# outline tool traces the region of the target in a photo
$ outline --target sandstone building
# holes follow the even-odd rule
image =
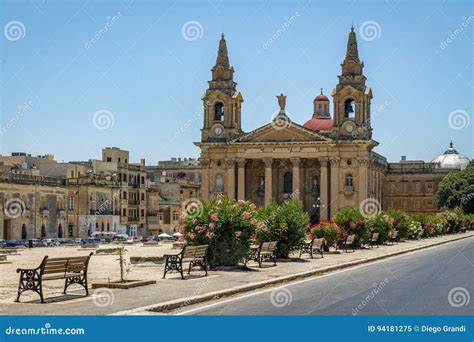
[[[410,162],[390,163],[373,149],[380,143],[372,139],[371,112],[372,89],[366,84],[363,61],[359,57],[356,35],[352,26],[348,37],[346,53],[336,87],[332,91],[332,117],[330,112],[331,102],[322,92],[314,98],[312,118],[302,125],[292,121],[286,111],[286,95],[277,95],[279,108],[272,122],[249,132],[242,131],[242,109],[244,98],[233,78],[235,69],[230,65],[226,40],[222,34],[208,89],[203,94],[204,117],[200,142],[194,143],[201,149],[201,196],[206,199],[218,193],[224,193],[233,198],[250,200],[260,206],[268,205],[272,201],[281,203],[288,198],[299,198],[314,221],[329,218],[344,207],[362,207],[366,201],[376,204],[378,210],[394,207],[410,212],[433,212],[437,210],[434,198],[439,181],[454,168],[435,161],[431,163]]]

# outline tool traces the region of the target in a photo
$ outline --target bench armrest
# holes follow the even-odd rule
[[[35,271],[39,269],[39,266],[38,268],[28,269],[18,268],[16,269],[16,273],[31,271]]]

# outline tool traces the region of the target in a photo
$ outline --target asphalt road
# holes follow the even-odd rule
[[[188,308],[181,314],[198,315],[472,315],[474,310],[474,239],[471,238],[433,248],[344,271],[269,289]]]

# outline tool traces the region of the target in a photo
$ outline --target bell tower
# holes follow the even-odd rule
[[[229,62],[227,46],[224,34],[222,34],[219,45],[216,62],[215,66],[211,69],[212,73],[212,79],[208,82],[209,86],[202,98],[204,107],[204,120],[201,141],[223,141],[232,139],[233,137],[242,133],[241,126],[241,107],[243,98],[239,91],[236,90],[237,83],[233,81],[233,76],[234,70]]]
[[[366,78],[363,73],[364,64],[359,58],[356,36],[353,25],[348,38],[346,56],[341,64],[342,72],[339,77],[339,82],[335,89],[333,89],[332,95],[334,99],[334,124],[332,133],[336,138],[351,139],[371,139],[372,131],[370,120],[370,107],[372,96],[372,92],[370,88],[365,85]]]

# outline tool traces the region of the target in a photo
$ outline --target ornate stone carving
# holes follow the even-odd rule
[[[235,160],[230,158],[226,158],[225,160],[225,164],[226,168],[233,168],[235,165]]]
[[[367,157],[358,157],[357,159],[359,166],[368,166],[370,163],[370,159]]]
[[[301,162],[301,158],[290,158],[291,161],[293,166],[298,167],[299,167]]]
[[[269,168],[267,167],[271,168],[273,164],[273,159],[271,158],[263,158],[262,160],[266,168]]]
[[[333,166],[337,167],[340,166],[341,158],[339,157],[330,157],[329,160],[330,165]]]
[[[238,167],[240,168],[244,168],[246,163],[246,159],[244,158],[237,158]]]
[[[323,167],[327,167],[329,162],[329,158],[325,157],[319,157],[318,160],[319,164]]]

